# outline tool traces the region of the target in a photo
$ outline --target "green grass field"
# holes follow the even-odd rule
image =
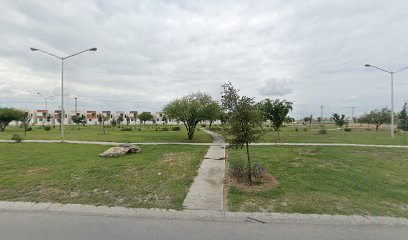
[[[269,128],[265,127],[264,135],[259,140],[259,142],[273,142],[296,143],[339,143],[362,144],[396,145],[408,145],[408,136],[404,136],[404,133],[397,131],[393,140],[391,138],[389,129],[385,127],[381,129],[377,132],[372,125],[367,131],[367,127],[353,126],[351,132],[345,132],[332,125],[326,125],[325,129],[327,130],[327,134],[319,134],[320,126],[310,126],[310,130],[308,125],[298,125],[295,127],[291,126],[283,127],[280,132],[280,139],[278,139],[277,132]],[[222,134],[227,138],[229,138],[225,131],[216,131]],[[222,130],[224,128],[218,128],[218,130]],[[298,131],[295,131],[297,127]]]
[[[256,146],[251,148],[252,163],[260,162],[280,182],[276,188],[261,192],[250,192],[234,186],[229,189],[228,202],[229,211],[265,211],[291,213],[337,214],[380,215],[402,217],[408,217],[408,149],[369,148],[357,147],[279,147]],[[229,161],[245,160],[245,149],[229,149]]]
[[[0,143],[0,200],[69,203],[131,207],[150,207],[181,209],[183,201],[199,166],[200,162],[207,150],[206,146],[155,145],[143,146],[142,153],[129,155],[119,158],[103,158],[96,155],[107,149],[110,146],[52,143]],[[161,172],[161,177],[157,174]]]
[[[134,126],[133,131],[121,131],[121,128],[107,128],[105,135],[101,126],[91,126],[81,127],[79,131],[76,126],[65,126],[65,140],[107,141],[108,142],[192,142],[205,143],[212,142],[212,137],[208,134],[202,131],[196,130],[193,141],[188,140],[186,131],[184,126],[180,126],[181,131],[160,131],[164,127],[170,127],[168,126],[157,126],[158,131],[156,131],[156,126],[150,125],[141,126],[142,131],[138,131],[139,126]],[[5,132],[0,132],[0,139],[10,140],[13,134],[18,134],[28,140],[56,140],[60,139],[60,131],[58,126],[48,131],[34,126],[32,131],[27,132],[27,136],[24,136],[24,132],[22,128],[16,127],[8,127]]]

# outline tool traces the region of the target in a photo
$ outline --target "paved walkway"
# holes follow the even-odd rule
[[[223,210],[223,189],[225,166],[225,143],[223,137],[219,134],[206,130],[202,130],[213,136],[213,146],[210,147],[202,162],[198,171],[198,175],[194,179],[194,181],[184,201],[183,206],[187,209],[214,210]]]

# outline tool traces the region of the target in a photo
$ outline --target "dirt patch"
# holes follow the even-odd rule
[[[230,185],[249,192],[261,192],[273,189],[274,188],[278,185],[278,182],[274,176],[268,173],[264,173],[262,176],[260,181],[256,182],[250,183],[243,181],[238,181],[236,178],[229,176]]]
[[[37,168],[29,169],[22,174],[22,175],[26,176],[30,176],[44,173],[50,171],[50,168],[44,167],[39,167],[41,168]]]
[[[175,163],[175,164],[179,163],[183,163],[185,161],[190,161],[191,159],[191,155],[188,153],[167,153],[163,155],[164,159],[164,162],[171,163]]]
[[[299,151],[298,152],[299,155],[308,156],[314,156],[318,154],[320,150],[320,149],[321,148],[317,147],[313,149],[303,149]]]

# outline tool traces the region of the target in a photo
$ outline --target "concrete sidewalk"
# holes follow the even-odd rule
[[[216,210],[223,210],[223,196],[225,164],[225,143],[221,135],[207,130],[202,130],[213,136],[213,144],[216,146],[210,146],[210,147],[202,162],[198,171],[198,175],[194,179],[194,181],[182,205],[187,209]]]
[[[28,212],[51,213],[96,216],[107,216],[129,218],[148,218],[152,219],[185,220],[210,221],[227,222],[243,222],[266,223],[282,223],[305,224],[340,225],[375,225],[400,226],[408,228],[408,219],[404,218],[373,216],[363,216],[353,215],[349,216],[341,215],[297,214],[275,213],[245,212],[236,212],[205,210],[186,210],[180,211],[169,209],[152,209],[136,208],[114,207],[73,204],[45,203],[23,202],[14,202],[0,201],[0,216],[2,212]]]

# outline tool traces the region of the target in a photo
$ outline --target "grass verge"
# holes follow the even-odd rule
[[[183,201],[197,171],[201,160],[207,151],[207,147],[203,146],[150,145],[143,147],[142,153],[129,155],[119,158],[103,158],[96,155],[109,147],[107,146],[54,143],[50,144],[32,143],[0,143],[0,200],[70,203],[132,207],[161,208],[181,209]]]
[[[183,142],[212,143],[212,137],[204,132],[197,129],[193,140],[188,140],[187,136],[187,132],[183,126],[180,126],[181,130],[179,131],[163,131],[163,128],[172,128],[169,126],[155,126],[151,125],[131,126],[133,131],[121,131],[122,128],[105,128],[105,135],[103,132],[102,126],[89,126],[78,128],[72,125],[67,125],[65,128],[65,139],[68,140],[96,141],[117,142]],[[27,136],[24,136],[24,129],[17,127],[8,127],[5,132],[0,132],[0,139],[10,140],[13,134],[18,134],[25,139],[30,140],[60,140],[60,131],[58,126],[46,132],[44,129],[34,126],[32,131],[27,132]],[[142,130],[139,131],[139,126]]]
[[[408,149],[394,149],[351,147],[301,147],[275,146],[271,147],[261,146],[251,147],[252,161],[261,163],[278,180],[278,186],[270,190],[259,192],[253,192],[234,186],[229,186],[228,209],[234,211],[254,211],[298,213],[361,215],[376,215],[381,216],[408,217]],[[229,149],[229,161],[245,160],[245,151],[238,149]]]

